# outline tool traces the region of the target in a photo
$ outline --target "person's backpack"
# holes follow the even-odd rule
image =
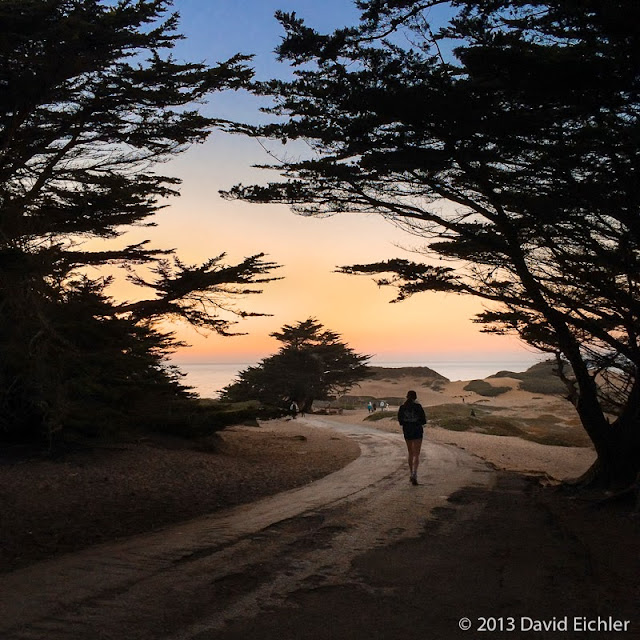
[[[403,422],[416,423],[418,424],[422,422],[422,417],[418,408],[418,407],[413,404],[409,404],[404,406],[403,417]]]

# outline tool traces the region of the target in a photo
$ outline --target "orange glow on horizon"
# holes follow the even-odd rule
[[[276,351],[280,344],[268,335],[283,326],[314,317],[326,327],[341,334],[344,341],[358,352],[389,360],[407,360],[473,354],[492,356],[532,352],[514,339],[480,333],[482,328],[470,319],[483,309],[477,299],[449,294],[420,294],[401,303],[389,304],[396,292],[390,287],[378,288],[372,278],[334,273],[338,266],[375,262],[395,257],[421,258],[407,251],[421,242],[377,216],[343,215],[321,220],[293,215],[287,207],[278,205],[254,205],[221,199],[217,191],[240,181],[256,180],[256,171],[247,168],[251,161],[232,150],[237,143],[246,148],[248,143],[238,138],[217,135],[214,140],[191,150],[169,166],[183,179],[182,196],[167,202],[167,207],[155,216],[156,228],[134,228],[115,242],[121,246],[149,239],[151,247],[164,249],[173,248],[184,263],[196,264],[226,252],[226,262],[231,264],[257,253],[266,253],[268,259],[284,266],[271,274],[285,279],[263,285],[263,294],[246,296],[231,303],[239,309],[272,315],[242,319],[233,329],[248,335],[234,337],[206,336],[180,324],[172,327],[177,337],[193,346],[177,350],[176,362],[254,362]],[[116,299],[131,298],[136,294],[130,285],[120,282],[109,291]],[[84,249],[104,248],[96,240]],[[251,162],[259,162],[264,159],[252,157]]]

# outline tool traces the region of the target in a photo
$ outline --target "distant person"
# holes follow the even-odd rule
[[[417,401],[417,395],[415,391],[411,390],[407,392],[406,400],[400,407],[398,413],[398,420],[402,428],[408,451],[408,460],[410,472],[410,480],[413,485],[418,485],[417,474],[425,424],[427,420],[425,412],[423,408]]]
[[[373,412],[376,412],[377,410],[377,403],[374,402],[372,406],[373,408]]]
[[[298,413],[299,409],[297,403],[293,400],[290,406],[290,411],[292,419],[295,419]]]
[[[367,409],[370,414],[373,410],[373,406],[371,401],[369,401],[367,405]]]
[[[383,400],[379,402],[379,407],[381,411],[384,411],[386,404],[384,400]]]

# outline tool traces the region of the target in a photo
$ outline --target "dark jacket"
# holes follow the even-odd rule
[[[427,420],[424,408],[417,402],[411,401],[407,401],[400,406],[398,413],[398,421],[402,426],[412,424],[426,425]]]

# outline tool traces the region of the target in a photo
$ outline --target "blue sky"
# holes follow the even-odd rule
[[[351,24],[358,20],[359,13],[351,1],[343,0],[175,0],[174,5],[181,17],[181,31],[187,38],[180,46],[180,51],[197,60],[204,54],[209,62],[227,58],[239,52],[256,54],[255,65],[257,75],[266,77],[278,71],[273,52],[282,37],[282,29],[273,16],[276,11],[294,12],[316,29],[325,30]]]

